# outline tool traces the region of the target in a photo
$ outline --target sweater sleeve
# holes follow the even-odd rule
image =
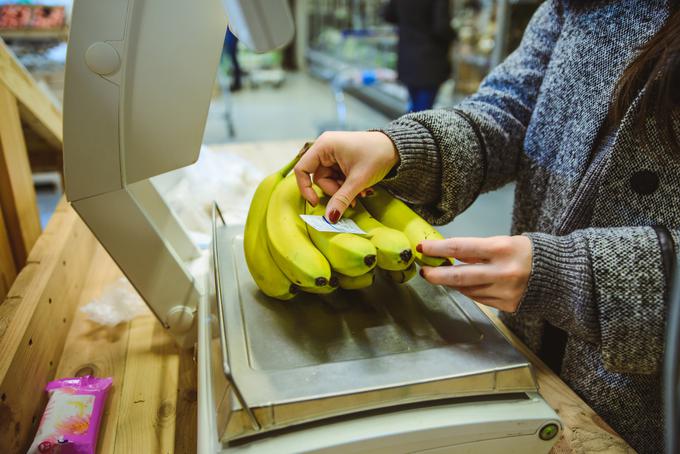
[[[480,192],[495,189],[514,179],[524,138],[554,46],[561,29],[561,10],[558,0],[551,0],[541,5],[533,17],[517,50],[487,76],[477,93],[453,109],[433,110],[409,114],[394,121],[382,130],[393,142],[400,156],[400,164],[382,184],[398,197],[413,205],[415,209],[432,223],[446,223],[469,206]]]
[[[680,230],[657,229],[650,227],[623,227],[619,228],[595,228],[575,231],[565,236],[556,236],[540,233],[527,233],[533,244],[533,267],[526,293],[517,313],[537,315],[569,333],[600,346],[605,367],[611,372],[645,374],[656,373],[662,365],[668,288],[672,278],[671,271],[677,262],[677,247],[680,243]]]

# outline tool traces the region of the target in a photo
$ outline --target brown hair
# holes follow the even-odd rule
[[[637,55],[625,70],[616,87],[613,101],[610,107],[608,122],[611,125],[618,125],[621,121],[632,103],[643,88],[645,91],[640,100],[640,108],[637,115],[635,127],[644,130],[644,120],[653,116],[665,140],[669,141],[673,149],[680,153],[680,138],[674,128],[670,113],[675,108],[680,107],[680,7],[680,0],[672,0],[671,5],[670,16],[666,23],[651,40],[641,47]]]

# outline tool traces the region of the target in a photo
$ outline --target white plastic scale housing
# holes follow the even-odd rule
[[[542,441],[537,432],[548,425],[559,426],[559,418],[538,395],[529,364],[502,337],[471,301],[466,303],[475,315],[464,325],[481,333],[409,353],[398,350],[400,335],[390,338],[397,344],[376,342],[386,348],[383,356],[355,348],[372,339],[346,335],[334,361],[299,363],[308,352],[278,331],[286,326],[260,315],[273,301],[262,301],[244,266],[238,228],[217,227],[212,251],[223,277],[207,287],[214,293],[230,292],[224,301],[212,294],[202,294],[186,265],[199,253],[157,190],[152,177],[192,164],[197,159],[226,29],[228,11],[232,30],[251,48],[262,51],[284,45],[293,35],[293,22],[285,0],[75,0],[66,69],[64,144],[67,198],[179,345],[190,346],[198,340],[198,449],[199,453],[233,452],[284,453],[317,451],[332,452],[547,452],[556,439]],[[255,319],[269,323],[270,331],[256,342],[244,340],[259,329]],[[402,329],[391,319],[370,327],[375,333]],[[308,373],[327,377],[311,387],[298,379]],[[405,358],[424,362],[430,369],[400,367]],[[474,396],[474,400],[431,401],[436,395],[449,397]],[[293,316],[285,312],[303,306],[279,306],[280,317]],[[423,405],[384,411],[411,402]],[[287,355],[276,356],[276,347],[287,347]],[[309,344],[324,349],[323,338]],[[421,296],[433,291],[421,283]],[[345,420],[327,419],[333,415],[346,415]],[[390,373],[380,373],[380,367],[390,365]],[[430,384],[445,379],[445,388]],[[327,324],[334,325],[334,317],[326,317]],[[374,415],[355,411],[378,410]],[[243,284],[232,284],[238,274]],[[312,302],[312,311],[324,310]],[[462,337],[462,328],[450,332]],[[260,347],[271,342],[272,351]],[[291,357],[291,363],[277,363]]]
[[[294,31],[291,15],[284,1],[276,0],[214,0],[77,0],[74,5],[67,61],[64,113],[65,182],[67,198],[159,319],[181,345],[192,346],[196,330],[194,319],[200,294],[185,264],[198,256],[198,252],[158,192],[151,178],[193,163],[197,160],[227,25],[225,6],[232,12],[232,29],[250,46],[260,50],[278,47],[290,40]]]

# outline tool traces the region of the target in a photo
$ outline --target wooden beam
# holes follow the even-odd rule
[[[113,384],[103,416],[97,452],[102,454],[136,452],[190,453],[196,450],[197,420],[197,369],[190,350],[180,350],[148,309],[140,318],[112,327],[102,326],[88,320],[85,313],[77,309],[56,373],[57,377],[80,376],[86,374],[113,378]],[[88,303],[123,275],[102,247],[96,246],[90,269],[84,279],[79,308]]]
[[[19,115],[17,101],[7,87],[0,84],[0,144],[0,203],[13,251],[15,265],[20,269],[25,265],[27,256],[40,234],[41,230],[40,221],[30,166]]]
[[[175,453],[186,453],[195,452],[197,445],[198,423],[198,387],[197,364],[193,357],[193,349],[179,349],[179,372],[177,398],[175,443],[174,450]]]
[[[106,327],[90,321],[84,312],[76,310],[74,314],[73,323],[67,338],[55,377],[69,377],[87,375],[113,378],[113,387],[109,393],[100,429],[97,453],[114,453],[121,402],[121,392],[125,373],[128,348],[130,323],[122,323],[114,327]],[[83,279],[83,288],[79,300],[79,308],[99,296],[104,289],[118,280],[122,275],[118,268],[102,247],[96,246],[92,263],[98,265],[92,266]]]
[[[0,209],[0,300],[4,299],[16,277],[16,269],[10,244],[2,212]]]
[[[55,152],[54,147],[48,143],[45,139],[24,123],[23,131],[29,158],[30,165],[33,173],[40,172],[51,172],[55,171],[62,175],[63,173],[63,154]]]
[[[174,453],[178,387],[179,349],[167,332],[149,311],[149,314],[131,321],[127,359],[124,378],[121,383],[121,402],[116,440],[115,453],[125,454],[133,452],[162,453]]]
[[[46,93],[42,91],[35,81],[4,42],[0,38],[0,82],[9,88],[20,104],[20,109],[24,122],[28,124],[40,135],[57,150],[61,150],[63,142],[63,124],[61,110]]]
[[[0,308],[0,444],[3,452],[25,452],[46,403],[45,383],[53,379],[81,292],[83,278],[90,268],[96,240],[63,199],[44,233],[31,252],[27,266],[21,271]]]

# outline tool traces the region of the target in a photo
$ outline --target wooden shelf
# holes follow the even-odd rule
[[[63,28],[59,29],[0,29],[0,36],[4,39],[14,39],[40,41],[46,40],[65,41],[68,39],[68,28]]]

